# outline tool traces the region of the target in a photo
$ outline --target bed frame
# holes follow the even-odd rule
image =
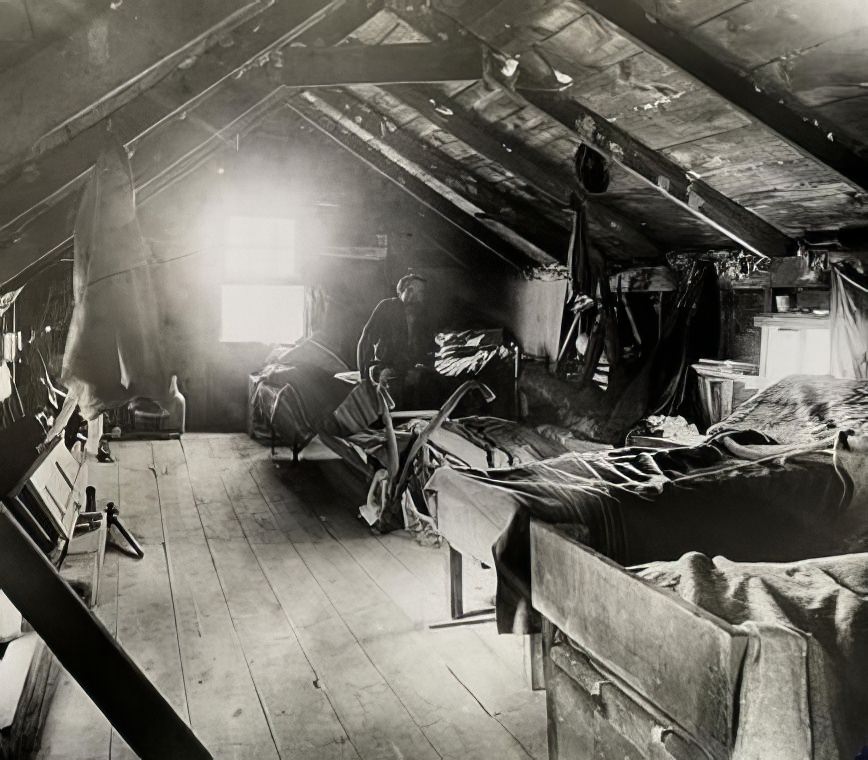
[[[549,759],[596,758],[600,760],[700,760],[728,760],[734,752],[743,665],[748,642],[748,634],[666,590],[653,585],[546,524],[531,521],[532,603],[544,618],[543,651],[547,693]],[[794,668],[804,668],[804,662],[793,663]]]

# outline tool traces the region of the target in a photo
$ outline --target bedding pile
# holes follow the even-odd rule
[[[814,760],[836,760],[856,757],[868,743],[868,606],[868,553],[782,564],[738,562],[691,552],[675,562],[654,563],[639,573],[642,578],[673,591],[686,600],[731,623],[746,629],[750,638],[744,666],[734,760],[810,758]]]
[[[501,470],[437,469],[424,488],[429,509],[443,537],[459,551],[496,565],[498,576],[497,615],[500,632],[525,632],[536,627],[530,604],[529,522],[533,518],[557,525],[569,535],[623,565],[675,559],[692,550],[740,561],[788,561],[868,550],[868,502],[854,481],[865,468],[866,455],[849,451],[844,435],[808,445],[779,445],[775,440],[750,430],[721,434],[698,446],[661,450],[630,448],[580,454],[568,453],[552,459]]]
[[[301,449],[315,436],[326,420],[344,400],[353,387],[333,376],[337,373],[347,371],[347,365],[340,357],[321,341],[311,338],[289,347],[277,347],[267,357],[263,369],[251,376],[249,403],[250,413],[249,433],[268,438],[273,435],[286,444]]]
[[[454,332],[443,332],[436,335],[435,368],[438,374],[449,377],[470,376],[477,375],[494,360],[503,360],[509,358],[509,351],[504,345],[503,329],[483,329]]]
[[[827,438],[836,431],[844,431],[857,435],[868,435],[868,379],[840,379],[829,376],[793,375],[784,378],[764,389],[743,404],[725,420],[709,428],[708,434],[712,435],[727,430],[756,430],[782,442],[809,444]]]

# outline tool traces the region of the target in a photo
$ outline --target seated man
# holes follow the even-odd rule
[[[399,409],[423,408],[437,405],[439,383],[434,369],[435,329],[427,307],[425,278],[412,273],[401,278],[397,285],[397,298],[384,299],[375,308],[363,330],[357,349],[357,360],[362,382],[373,381],[379,383],[389,392]]]

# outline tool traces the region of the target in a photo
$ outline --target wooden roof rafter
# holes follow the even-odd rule
[[[652,16],[635,0],[578,0],[581,4],[617,28],[624,36],[649,53],[697,81],[750,118],[771,131],[805,156],[829,168],[858,191],[868,191],[868,155],[854,148],[848,139],[824,123],[824,119],[816,115],[813,110],[803,105],[796,106],[775,93],[767,92],[753,81],[717,58],[705,47],[687,38]]]
[[[277,85],[271,81],[263,91],[268,71],[263,65],[275,51],[293,42],[321,38],[336,42],[376,13],[383,4],[378,0],[370,3],[365,0],[303,0],[291,5],[276,3],[234,31],[233,44],[225,46],[214,44],[188,67],[163,72],[163,78],[135,95],[113,103],[113,110],[104,98],[75,128],[62,132],[64,138],[22,166],[0,184],[0,239],[11,232],[13,236],[44,210],[81,186],[101,149],[108,124],[129,150],[137,150],[162,130],[186,127],[184,140],[192,147],[204,136],[184,123],[188,114],[212,101],[244,101],[246,88],[255,92],[245,100],[248,108]]]
[[[378,12],[382,4],[376,0],[343,0],[325,5],[321,0],[310,0],[293,10],[280,3],[282,16],[266,37],[246,35],[234,46],[219,49],[178,78],[168,78],[115,112],[115,133],[131,153],[135,187],[142,203],[193,171],[217,151],[250,131],[281,102],[283,87],[273,81],[273,73],[262,64],[265,54],[293,41],[337,43]],[[0,188],[0,287],[9,288],[71,244],[78,194],[104,142],[105,122],[99,122],[37,159],[35,177],[26,175]],[[342,8],[342,13],[321,13],[323,7]],[[301,19],[292,13],[308,14],[313,6],[322,9]]]
[[[478,115],[461,105],[453,96],[467,88],[454,81],[447,87],[438,87],[425,84],[401,84],[384,86],[384,91],[468,147],[485,161],[494,164],[526,186],[541,199],[543,208],[552,205],[561,209],[570,208],[572,194],[582,194],[574,176],[563,162],[557,165],[519,140],[510,139],[507,146],[502,135],[495,134],[488,124],[480,124]],[[433,8],[422,16],[406,17],[406,4],[398,0],[391,0],[386,7],[404,30],[395,26],[384,36],[375,37],[368,44],[383,46],[399,40],[403,45],[408,39],[415,41],[446,40],[452,42],[476,38],[447,17],[435,16]],[[604,228],[609,243],[617,246],[631,257],[640,258],[659,257],[661,249],[643,231],[637,224],[606,203],[605,198],[594,198],[594,216]]]
[[[425,117],[437,123],[482,156],[494,162],[544,194],[554,202],[565,208],[570,204],[570,192],[580,193],[577,182],[561,167],[549,165],[516,141],[507,146],[491,133],[476,124],[468,113],[452,100],[445,101],[451,113],[448,117],[437,112],[437,105],[443,99],[435,93],[418,87],[401,86],[388,88],[391,93]],[[611,230],[617,233],[633,257],[646,258],[659,256],[662,251],[640,229],[616,210],[601,202],[595,202],[595,215]]]
[[[536,108],[565,127],[587,144],[604,154],[647,186],[652,188],[693,216],[721,233],[740,247],[759,255],[772,257],[792,255],[798,247],[795,241],[748,209],[722,194],[700,179],[693,177],[663,154],[646,146],[587,107],[570,98],[568,88],[563,92],[555,91],[563,88],[555,83],[542,81],[544,72],[530,61],[521,61],[517,87],[515,82],[490,67],[487,81],[498,85],[513,97]],[[399,18],[425,35],[448,39],[471,36],[492,47],[487,41],[469,32],[459,21],[444,10],[435,6],[424,13],[407,11],[400,0],[392,0],[389,7]],[[508,54],[495,50],[498,55],[509,58]]]
[[[320,93],[321,98],[341,110],[373,134],[379,134],[382,142],[416,165],[424,168],[429,176],[461,193],[480,209],[479,216],[494,220],[515,228],[517,232],[536,245],[560,258],[565,256],[569,235],[569,216],[564,203],[541,197],[530,188],[520,187],[524,180],[509,174],[498,165],[476,154],[469,162],[454,157],[456,146],[463,152],[470,147],[450,131],[442,130],[425,116],[414,110],[411,119],[400,126],[392,122],[392,114],[383,101],[398,102],[381,88],[364,87],[364,96],[357,89],[347,90],[345,94],[332,91]]]
[[[288,47],[281,53],[279,82],[289,87],[344,86],[356,84],[458,82],[472,82],[482,78],[484,47],[474,41],[461,41],[456,43],[406,43],[388,46],[357,44],[324,47]]]
[[[333,103],[326,100],[327,93],[306,92],[287,98],[287,106],[324,134],[406,192],[413,196],[424,206],[471,238],[498,258],[515,268],[521,268],[516,260],[543,265],[556,264],[556,259],[508,227],[492,219],[485,217],[481,209],[426,171],[424,167],[410,160],[377,136],[366,130]]]
[[[764,257],[792,256],[797,250],[797,243],[782,232],[749,210],[728,198],[701,180],[693,178],[669,158],[637,141],[624,131],[578,102],[558,92],[525,89],[518,91],[529,103],[574,131],[589,145],[603,154],[667,198],[720,232],[744,249]]]

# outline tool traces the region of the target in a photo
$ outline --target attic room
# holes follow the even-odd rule
[[[0,760],[206,760],[591,760],[868,760],[868,34],[865,0],[388,0],[0,0]]]

